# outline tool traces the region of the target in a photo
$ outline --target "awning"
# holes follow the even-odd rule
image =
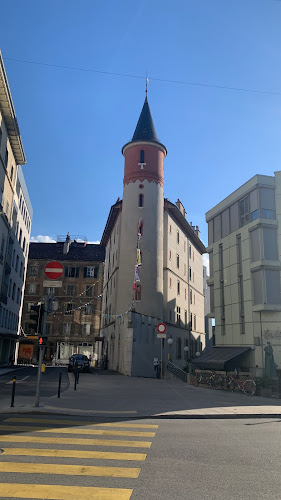
[[[243,346],[244,347],[214,347],[209,351],[202,354],[199,358],[192,360],[192,364],[197,368],[206,369],[211,368],[209,369],[223,370],[226,368],[225,364],[235,358],[244,354],[252,348],[248,346],[247,347]]]

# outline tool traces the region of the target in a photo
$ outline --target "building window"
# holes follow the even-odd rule
[[[6,169],[7,168],[8,162],[8,155],[9,157],[8,153],[8,149],[6,148],[4,161],[5,165]]]
[[[169,254],[169,260],[171,260],[171,256],[172,254],[170,249]]]
[[[90,335],[91,325],[90,323],[86,323],[82,325],[83,333],[83,335]]]
[[[66,287],[66,295],[69,296],[74,296],[76,292],[76,286],[71,284],[67,284]]]
[[[140,153],[140,163],[144,163],[145,161],[145,155],[144,150],[141,150]]]
[[[177,284],[177,294],[180,295],[180,282],[178,279]]]
[[[64,313],[65,315],[69,315],[73,314],[73,304],[71,301],[69,304],[69,302],[65,304],[65,308]]]
[[[171,323],[172,319],[172,312],[173,311],[169,310],[169,320]]]
[[[193,316],[191,312],[190,314],[190,330],[192,330],[193,326]]]
[[[194,322],[193,320],[194,326],[193,327],[196,332],[196,316],[194,313]]]
[[[63,334],[66,335],[70,335],[71,331],[71,323],[64,323],[63,326]]]
[[[250,212],[249,195],[248,195],[239,201],[239,211],[240,227],[244,226],[244,225],[249,223],[250,219]]]
[[[177,254],[176,259],[176,263],[178,270],[179,268],[179,254]]]
[[[20,265],[20,274],[19,272],[21,279],[23,276],[23,262],[21,262]]]
[[[141,194],[139,194],[139,205],[137,206],[142,207],[143,207],[144,201],[144,196],[141,192]]]
[[[70,267],[66,266],[65,269],[65,277],[79,278],[79,267]]]
[[[15,271],[18,272],[19,262],[19,257],[17,254],[16,259]]]
[[[181,323],[180,313],[181,315],[180,307],[177,306],[177,314],[176,323],[179,327]]]
[[[185,287],[185,301],[187,297],[187,292]]]
[[[173,279],[169,278],[169,287],[172,288],[172,280]]]
[[[141,287],[140,283],[136,283],[135,294],[135,301],[140,301],[141,299]]]
[[[189,245],[189,256],[191,259],[191,245]]]
[[[9,283],[8,296],[11,297],[12,283],[12,279],[10,279]]]
[[[177,244],[179,244],[179,232],[177,229]]]
[[[25,252],[26,240],[24,236],[23,241],[23,252]]]
[[[14,168],[12,165],[11,169],[10,178],[12,182],[13,179]]]
[[[192,297],[193,293],[192,295],[192,290],[190,290],[190,304],[192,304]]]
[[[14,283],[13,283],[12,294],[12,300],[15,300],[16,284]]]
[[[98,267],[84,267],[84,278],[97,278],[98,272]]]
[[[20,299],[20,289],[18,286],[17,293],[17,297],[16,301],[19,305]]]
[[[22,233],[22,229],[20,229],[19,238],[19,243],[21,246]]]
[[[92,311],[92,309],[91,304],[89,304],[85,305],[85,307],[84,314],[87,315],[91,315]]]
[[[170,235],[172,232],[172,226],[170,224],[169,229]]]
[[[182,341],[180,337],[179,336],[176,340],[176,357],[177,359],[181,359],[182,355]]]
[[[29,275],[32,276],[38,276],[39,274],[39,266],[30,266],[29,271]],[[17,255],[17,259],[18,261],[18,257]]]
[[[92,285],[87,287],[85,287],[85,296],[88,297],[92,297],[94,287]]]
[[[31,295],[36,295],[37,289],[37,287],[35,283],[29,283],[28,286],[28,293]]]
[[[190,281],[192,277],[192,271],[190,266],[189,268],[189,277]]]
[[[185,325],[187,325],[187,310],[185,310],[184,313],[184,317]]]

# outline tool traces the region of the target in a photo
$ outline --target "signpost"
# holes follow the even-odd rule
[[[56,280],[60,278],[62,276],[63,272],[63,265],[60,263],[56,261],[50,261],[45,267],[45,274],[48,279],[52,280]]]
[[[163,350],[163,341],[162,339],[166,338],[166,325],[163,323],[159,323],[157,327],[157,332],[158,330],[157,337],[158,338],[160,338],[161,344],[161,378],[162,380],[163,372],[163,354],[162,356]]]

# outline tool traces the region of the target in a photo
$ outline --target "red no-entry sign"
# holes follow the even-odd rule
[[[62,264],[56,261],[51,261],[53,262],[49,262],[45,267],[45,274],[48,279],[54,280],[58,279],[62,276],[63,272],[63,268]]]

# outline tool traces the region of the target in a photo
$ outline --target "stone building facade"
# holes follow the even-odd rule
[[[155,376],[153,362],[154,357],[160,358],[160,347],[162,342],[164,360],[169,359],[182,368],[186,365],[186,358],[194,355],[205,346],[204,325],[203,269],[202,258],[205,248],[200,239],[199,229],[187,221],[184,208],[179,200],[174,204],[164,197],[163,191],[164,181],[164,159],[167,154],[167,148],[160,143],[157,137],[148,102],[146,97],[132,140],[121,149],[125,159],[123,199],[116,202],[111,208],[101,242],[106,248],[102,311],[102,325],[101,334],[104,338],[104,355],[109,359],[109,367],[127,375],[138,376]],[[167,327],[167,339],[157,339],[157,325],[164,321]],[[167,343],[168,338],[172,339],[172,344]]]
[[[26,161],[16,116],[2,57],[0,51],[0,364],[6,364],[17,357],[17,344],[20,326],[25,279],[32,218],[32,209],[24,178],[22,167]]]
[[[30,307],[45,299],[49,294],[58,301],[58,308],[56,312],[48,315],[47,326],[48,346],[46,350],[46,361],[54,357],[59,362],[66,363],[73,353],[83,353],[96,359],[102,344],[98,341],[100,328],[103,274],[104,249],[101,245],[74,241],[72,243],[68,236],[65,242],[49,243],[31,243],[30,245],[22,322],[22,327],[27,337],[21,341],[19,359],[31,359],[35,361],[38,359],[38,351],[36,331],[34,327],[34,321],[30,320]],[[54,280],[48,279],[45,274],[45,266],[53,260],[63,265],[63,273],[61,278]]]
[[[249,370],[255,375],[262,375],[265,364],[265,356],[264,349],[268,342],[272,343],[274,358],[278,369],[281,370],[281,307],[280,284],[281,252],[281,172],[277,171],[273,176],[256,175],[213,208],[206,215],[209,234],[208,251],[210,259],[210,277],[208,281],[210,291],[211,317],[215,318],[216,347],[213,351],[213,361],[218,361],[216,353],[220,352],[224,368],[230,367]]]

